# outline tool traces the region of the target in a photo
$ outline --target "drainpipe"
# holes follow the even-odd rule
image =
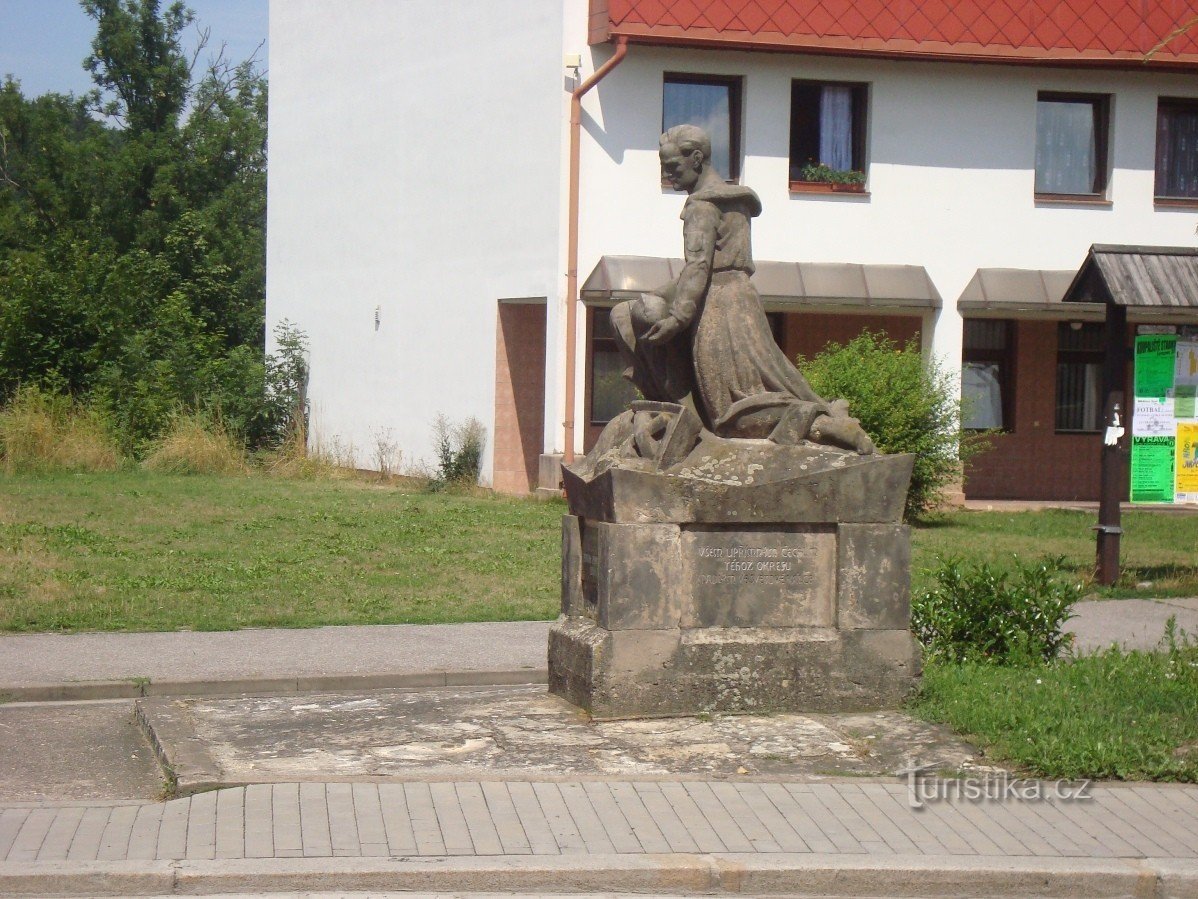
[[[579,302],[578,271],[579,184],[582,97],[588,92],[625,58],[627,50],[627,38],[622,36],[617,39],[616,49],[613,56],[572,92],[570,112],[570,150],[567,275],[565,405],[564,436],[564,463],[574,462],[575,424],[575,395],[577,308]]]

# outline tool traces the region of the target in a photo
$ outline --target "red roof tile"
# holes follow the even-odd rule
[[[638,42],[764,49],[1090,65],[1140,65],[1147,56],[1149,66],[1198,68],[1198,0],[941,0],[591,0],[591,42],[596,44],[621,35]]]

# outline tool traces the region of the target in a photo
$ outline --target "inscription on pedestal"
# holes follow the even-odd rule
[[[828,530],[760,530],[684,529],[683,536],[684,565],[690,574],[692,597],[689,613],[682,623],[683,627],[762,627],[831,626],[834,620],[836,535]]]

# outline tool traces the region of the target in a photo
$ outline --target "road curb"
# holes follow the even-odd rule
[[[0,697],[9,702],[79,701],[152,697],[202,697],[265,693],[269,694],[382,689],[408,689],[475,686],[502,686],[547,683],[547,670],[529,668],[486,671],[476,670],[449,670],[428,672],[318,675],[277,678],[236,678],[215,680],[155,681],[137,679],[50,684],[0,686]]]
[[[675,855],[243,859],[165,862],[18,863],[0,865],[0,895],[128,895],[340,891],[396,891],[516,893],[702,893],[838,897],[883,896],[893,899],[953,897],[1052,897],[1056,899],[1105,899],[1193,899],[1198,896],[1198,861],[1166,859],[1007,858],[797,855]]]

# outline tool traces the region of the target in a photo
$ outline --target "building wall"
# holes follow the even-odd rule
[[[457,421],[476,416],[491,432],[495,418],[496,301],[500,299],[559,296],[563,12],[560,0],[499,4],[483,0],[423,3],[366,0],[334,5],[325,0],[271,0],[271,79],[267,281],[268,326],[288,318],[310,335],[312,441],[327,446],[353,447],[359,466],[371,465],[372,448],[381,437],[395,442],[408,463],[431,457],[431,425],[439,412]],[[483,472],[492,471],[490,440]]]
[[[945,305],[922,332],[926,348],[952,370],[960,363],[962,327],[955,301],[978,268],[1071,269],[1080,265],[1093,242],[1193,246],[1197,213],[1192,209],[1153,208],[1156,106],[1158,96],[1198,96],[1198,81],[1188,75],[851,59],[800,55],[684,50],[633,45],[626,58],[585,101],[580,269],[584,277],[604,254],[679,256],[682,196],[660,187],[657,154],[664,72],[705,73],[741,76],[744,87],[742,182],[759,192],[765,211],[753,224],[754,255],[761,260],[911,264],[925,266]],[[796,78],[869,83],[868,195],[790,193],[788,183],[790,84]],[[1112,93],[1110,205],[1036,203],[1034,196],[1036,97],[1039,90]],[[603,45],[590,51],[596,66],[613,52]]]
[[[545,299],[545,398],[540,450],[563,450],[567,116],[569,89],[579,83],[564,76],[562,53],[581,53],[583,79],[614,52],[610,45],[586,46],[586,0],[530,0],[516,5],[467,0],[441,4],[366,0],[335,6],[325,0],[271,0],[272,79],[268,231],[268,326],[287,318],[310,334],[313,441],[355,448],[359,465],[369,465],[372,447],[382,437],[396,443],[408,461],[429,457],[432,420],[441,412],[458,421],[474,415],[495,434],[499,299]],[[660,187],[657,153],[663,72],[731,74],[743,78],[742,181],[760,193],[765,211],[753,226],[757,259],[923,265],[945,301],[942,311],[917,326],[926,348],[954,368],[961,355],[961,322],[954,302],[979,266],[1069,270],[1080,264],[1090,243],[1193,245],[1196,211],[1153,208],[1156,97],[1198,95],[1198,81],[1189,75],[854,59],[796,54],[689,50],[632,45],[626,60],[583,100],[579,277],[583,280],[604,254],[679,256],[681,196]],[[790,193],[788,186],[790,84],[796,78],[869,83],[868,195]],[[1038,90],[1112,93],[1110,205],[1038,204],[1033,200],[1036,96]],[[586,315],[577,316],[576,451],[585,439]],[[518,471],[510,458],[497,465],[491,440],[483,474]],[[521,458],[534,445],[520,425]]]
[[[1014,365],[1016,379],[1014,429],[991,438],[991,449],[976,457],[966,468],[965,494],[972,499],[1023,499],[1096,500],[1098,496],[1102,441],[1100,434],[1058,434],[1054,432],[1056,405],[1057,322],[1023,321],[1016,324]]]

